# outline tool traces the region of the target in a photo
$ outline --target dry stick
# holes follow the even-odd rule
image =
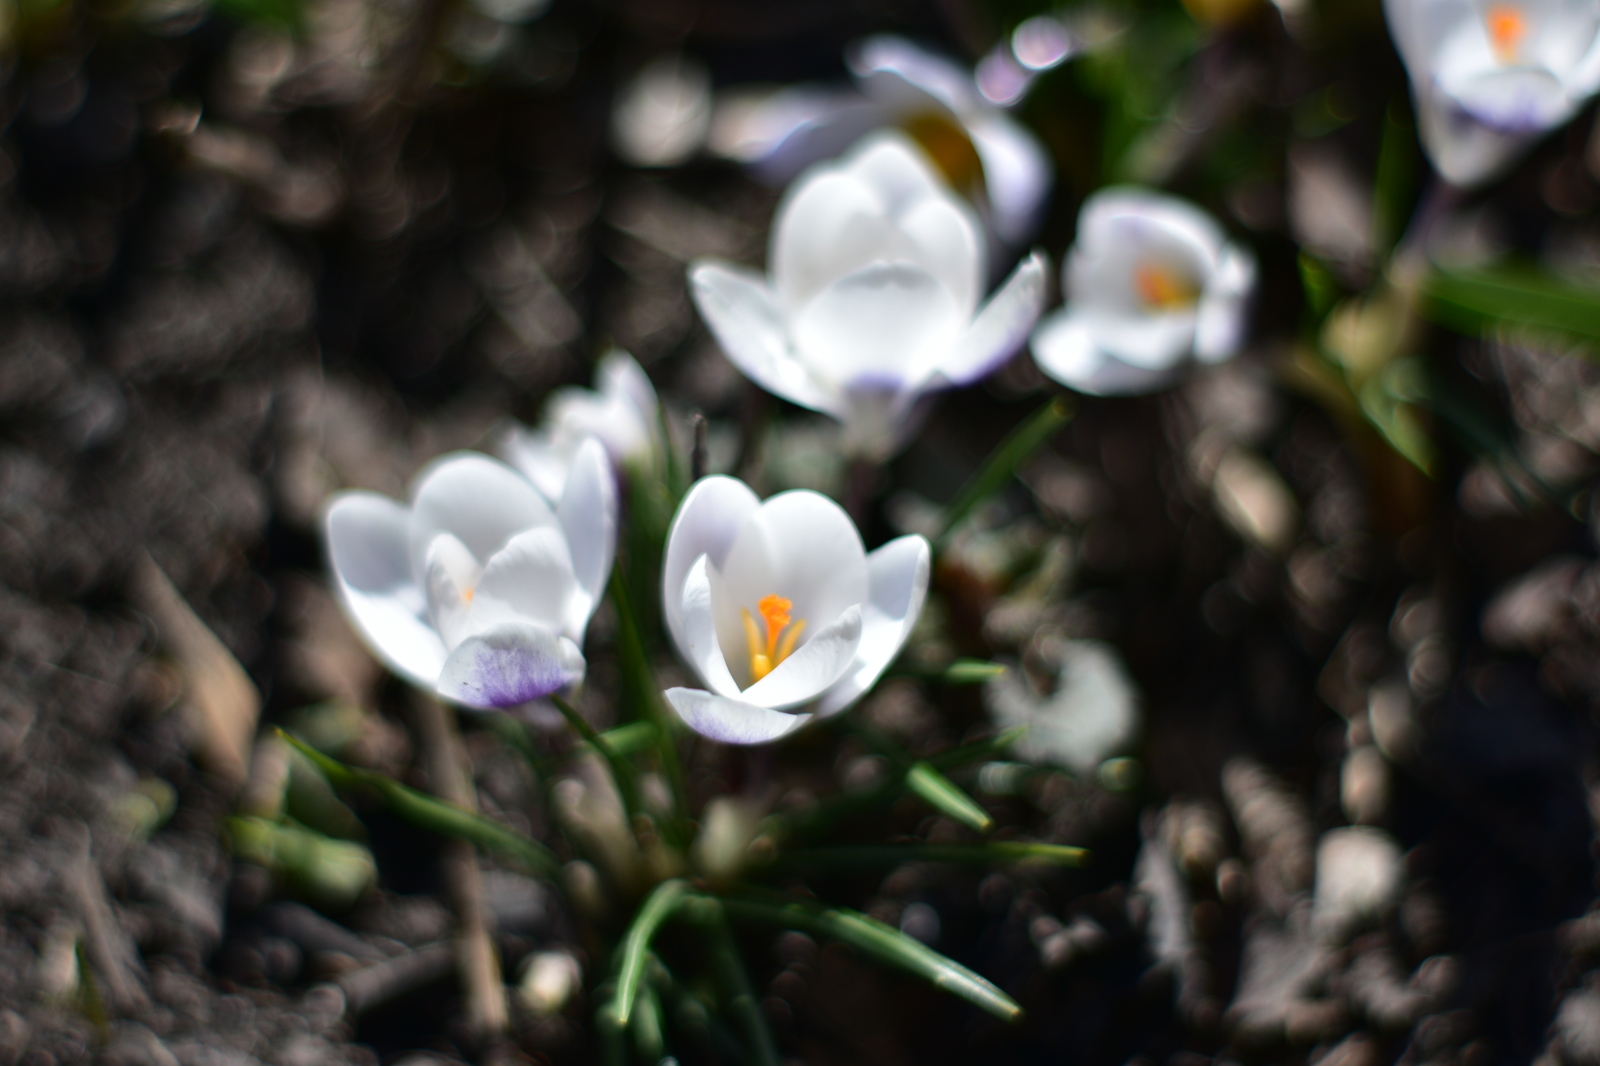
[[[63,873],[64,888],[76,909],[84,931],[84,950],[114,1011],[121,1016],[131,1016],[148,1003],[143,980],[144,974],[136,947],[114,913],[103,878],[92,857],[90,835],[86,828],[76,825]]]
[[[468,1020],[471,1031],[491,1058],[506,1041],[509,1028],[509,1012],[499,960],[490,929],[490,916],[484,903],[481,877],[474,847],[466,841],[450,840],[444,846],[445,876],[460,923],[457,962],[466,991]],[[430,786],[439,798],[471,812],[477,812],[476,794],[467,767],[467,760],[452,712],[436,700],[419,694],[415,701],[415,718]]]

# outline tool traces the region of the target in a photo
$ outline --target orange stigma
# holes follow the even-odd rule
[[[795,622],[790,629],[792,600],[770,593],[758,601],[757,608],[762,620],[765,631],[763,636],[749,610],[741,609],[750,659],[751,684],[761,680],[792,653],[806,624],[803,619]]]
[[[1521,7],[1510,3],[1498,3],[1490,6],[1485,14],[1485,24],[1491,46],[1497,60],[1503,64],[1516,62],[1520,44],[1529,29]]]
[[[1193,285],[1177,272],[1163,265],[1145,263],[1135,268],[1133,283],[1138,296],[1147,307],[1162,310],[1171,310],[1189,306],[1195,301],[1197,294]]]

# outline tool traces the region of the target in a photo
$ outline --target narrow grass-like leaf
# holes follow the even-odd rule
[[[947,510],[936,543],[936,550],[941,550],[948,541],[953,531],[968,514],[1007,482],[1020,464],[1072,417],[1074,410],[1073,401],[1065,396],[1058,396],[1016,428],[991,454],[980,469],[967,483]]]
[[[1422,291],[1427,298],[1422,309],[1428,316],[1452,328],[1468,332],[1503,323],[1559,332],[1593,343],[1600,342],[1600,290],[1571,284],[1529,264],[1515,264],[1461,271],[1434,271],[1423,280]]]
[[[609,767],[631,825],[635,814],[640,810],[637,781],[634,767],[620,754],[594,728],[572,705],[560,696],[552,694],[549,698],[570,725],[590,747],[601,755]]]
[[[910,791],[943,813],[964,825],[982,832],[992,827],[993,820],[984,809],[936,768],[926,761],[917,761],[906,774],[906,783]]]
[[[962,685],[982,683],[1005,672],[1007,668],[1002,664],[979,659],[961,658],[953,661],[944,667],[932,670],[896,669],[889,675],[916,678],[934,683],[948,685]]]
[[[673,727],[675,716],[669,715],[653,675],[626,583],[614,568],[608,588],[618,617],[620,659],[624,678],[644,719],[656,727],[656,751],[674,800],[674,809],[680,820],[686,818],[689,810],[686,784],[678,755]],[[685,844],[687,834],[678,823],[666,826],[668,839]]]
[[[548,877],[556,876],[560,865],[554,854],[538,842],[504,825],[412,789],[384,775],[346,766],[281,730],[278,734],[304,755],[337,787],[365,787],[377,793],[391,813],[418,826],[440,834],[464,840],[518,862],[531,872]]]
[[[800,815],[777,815],[766,820],[766,831],[779,839],[813,837],[830,829],[840,821],[866,810],[889,803],[905,789],[905,775],[910,771],[908,766],[897,769],[886,781],[872,788],[831,797],[807,813]],[[972,742],[931,757],[928,762],[937,769],[944,770],[991,758],[1007,749],[1027,731],[1027,726],[1017,726],[1002,732],[994,737]]]
[[[627,933],[621,946],[614,1004],[614,1015],[619,1025],[627,1025],[648,957],[650,942],[662,924],[692,892],[687,880],[679,878],[666,881],[657,886],[641,907]]]
[[[864,914],[840,908],[832,908],[790,897],[743,894],[722,899],[728,914],[735,919],[768,923],[818,936],[830,936],[844,941],[865,954],[923,977],[1004,1020],[1014,1022],[1022,1017],[1022,1008],[990,981],[912,938]]]
[[[721,999],[738,1023],[753,1052],[753,1059],[760,1066],[779,1066],[780,1058],[765,1015],[756,996],[720,900],[708,895],[689,900],[685,908],[685,917],[701,925],[708,935]]]
[[[1019,862],[1077,867],[1087,865],[1092,855],[1087,849],[1072,846],[1010,841],[997,841],[979,845],[896,844],[841,847],[800,848],[783,851],[779,861],[786,866],[825,865],[890,865],[906,862],[944,862],[983,865],[1002,862]]]
[[[626,758],[650,749],[656,744],[659,731],[653,723],[646,721],[637,721],[610,729],[599,736],[616,756]]]

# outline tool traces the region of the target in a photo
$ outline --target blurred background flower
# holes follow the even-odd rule
[[[731,361],[760,386],[797,404],[832,415],[844,425],[847,450],[880,461],[897,451],[917,424],[918,402],[928,393],[968,384],[991,372],[1020,346],[1042,303],[1046,269],[1038,255],[1026,259],[982,307],[986,257],[981,231],[969,208],[944,188],[913,144],[902,135],[885,132],[864,141],[837,163],[816,166],[797,180],[779,206],[772,231],[768,278],[730,263],[700,260],[690,269],[694,300]]]
[[[1243,342],[1257,268],[1250,252],[1229,240],[1214,220],[1189,203],[1145,189],[1120,187],[1100,191],[1086,201],[1079,216],[1078,237],[1066,257],[1062,278],[1065,306],[1042,321],[1030,340],[1036,361],[1048,375],[1078,391],[1100,395],[1150,392],[1170,384],[1187,362],[1214,363],[1233,356]]]
[[[509,467],[481,455],[459,454],[443,457],[418,476],[409,509],[377,493],[349,492],[330,501],[325,518],[328,558],[344,608],[371,649],[401,676],[454,702],[473,707],[511,707],[564,688],[583,677],[584,660],[579,648],[610,571],[615,550],[617,513],[614,477],[601,444],[592,440],[579,447],[559,501],[553,510],[531,484]]]

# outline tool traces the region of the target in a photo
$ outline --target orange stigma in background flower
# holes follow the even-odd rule
[[[1147,307],[1163,310],[1170,310],[1188,306],[1195,301],[1197,294],[1192,284],[1177,272],[1165,266],[1157,264],[1142,264],[1134,270],[1134,287],[1140,299]]]
[[[797,621],[784,633],[785,627],[790,627],[792,603],[789,599],[770,593],[758,601],[757,608],[764,625],[765,632],[763,636],[750,612],[746,609],[741,609],[750,657],[751,683],[759,681],[792,653],[798,639],[806,624],[803,619]]]
[[[1485,16],[1485,23],[1491,46],[1497,60],[1505,65],[1516,61],[1520,44],[1528,29],[1527,22],[1521,8],[1515,4],[1501,3],[1489,6]]]
[[[940,112],[928,111],[912,115],[902,122],[902,127],[918,144],[944,175],[954,189],[965,194],[982,186],[984,181],[982,162],[968,134],[953,118]]]

